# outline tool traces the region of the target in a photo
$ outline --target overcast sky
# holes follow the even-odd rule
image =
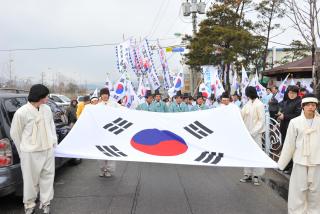
[[[181,40],[173,35],[177,32],[191,34],[192,27],[190,18],[183,17],[180,12],[181,0],[76,0],[0,0],[1,4],[0,11],[0,24],[1,28],[0,39],[0,49],[32,48],[68,46],[113,43],[118,43],[127,38],[132,37],[138,40],[145,37],[152,39],[162,39],[160,43],[164,46],[178,44]],[[10,52],[0,52],[0,77],[9,77],[9,61],[11,57],[13,75],[20,79],[32,78],[34,82],[41,79],[41,72],[45,72],[45,81],[51,84],[54,73],[60,73],[75,80],[79,83],[85,82],[103,84],[106,74],[110,72],[110,78],[114,80],[119,76],[116,68],[115,47],[109,46],[86,48],[51,50]],[[299,36],[290,30],[278,37],[273,39],[281,43],[289,44],[291,39]],[[179,54],[168,53],[169,65],[172,70],[179,70]],[[203,14],[200,19],[204,18]]]

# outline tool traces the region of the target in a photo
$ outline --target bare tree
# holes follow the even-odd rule
[[[312,76],[314,85],[314,89],[319,99],[320,96],[320,88],[319,79],[320,75],[319,66],[319,56],[315,57],[315,53],[318,46],[318,42],[320,38],[320,31],[319,26],[320,28],[319,17],[320,13],[319,0],[287,0],[285,4],[290,9],[290,14],[288,14],[288,18],[294,23],[294,27],[300,34],[305,41],[311,49],[312,53]],[[317,64],[318,68],[315,68]]]
[[[280,27],[280,24],[276,23],[274,23],[276,19],[283,18],[285,11],[284,7],[283,6],[284,0],[262,0],[258,5],[257,3],[256,9],[258,12],[258,16],[259,20],[258,24],[263,33],[265,33],[266,38],[265,49],[263,59],[263,71],[265,71],[266,67],[267,56],[270,37],[272,31]]]

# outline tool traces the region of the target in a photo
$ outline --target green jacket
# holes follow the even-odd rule
[[[162,101],[156,102],[158,101],[154,101],[151,105],[151,111],[156,112],[168,112],[168,108],[166,104]]]
[[[185,103],[181,103],[179,106],[176,102],[174,102],[170,104],[169,109],[168,111],[171,112],[187,112],[189,111],[188,107]]]
[[[152,111],[152,104],[150,104],[150,105],[145,102],[145,103],[140,104],[136,109],[137,110],[148,111]]]
[[[204,104],[200,105],[202,106],[197,105],[193,106],[191,110],[192,111],[205,110],[209,108]]]

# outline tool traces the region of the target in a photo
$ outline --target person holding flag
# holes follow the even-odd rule
[[[183,97],[181,93],[181,91],[177,91],[176,95],[175,96],[175,101],[170,104],[168,111],[171,112],[187,112],[189,111],[188,107],[185,103],[181,102],[183,101]]]
[[[196,103],[196,105],[192,107],[191,111],[204,110],[208,109],[209,108],[205,105],[202,92],[198,92]]]
[[[153,96],[151,90],[147,90],[146,93],[145,98],[145,102],[139,105],[138,106],[136,109],[136,110],[151,111],[152,111],[153,107],[152,104],[153,100]]]
[[[115,161],[105,160],[100,160],[98,161],[100,170],[99,176],[102,177],[111,177],[112,175],[111,173],[115,171],[116,167],[116,163]],[[123,107],[119,104],[109,99],[110,97],[110,93],[108,88],[102,88],[100,91],[100,103],[97,104],[111,107],[118,108]]]
[[[154,96],[154,100],[151,105],[151,111],[156,112],[167,112],[168,110],[168,109],[166,105],[161,99],[161,94],[158,88],[157,90],[155,90]]]

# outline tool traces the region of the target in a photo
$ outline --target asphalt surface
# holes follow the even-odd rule
[[[127,162],[117,162],[117,170],[112,178],[98,178],[98,163],[93,160],[84,160],[79,166],[65,166],[57,171],[55,182],[55,195],[52,205],[51,213],[56,214],[174,214],[276,214],[287,213],[287,203],[274,191],[264,183],[260,186],[254,186],[250,183],[240,183],[239,179],[242,175],[242,168],[222,168],[189,166]],[[0,199],[0,214],[18,214],[23,213],[23,206],[21,197],[9,196]]]

